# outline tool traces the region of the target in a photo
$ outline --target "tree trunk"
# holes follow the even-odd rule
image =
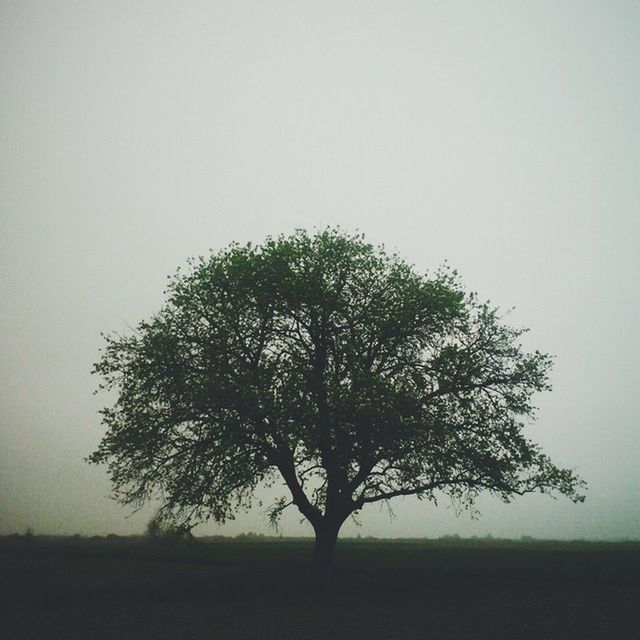
[[[321,580],[329,580],[333,577],[335,549],[339,530],[341,523],[329,522],[325,520],[318,525],[315,529],[314,566],[316,573]]]

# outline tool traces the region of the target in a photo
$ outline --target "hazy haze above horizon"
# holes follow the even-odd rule
[[[422,2],[65,2],[0,1],[0,534],[33,528],[36,533],[141,533],[153,508],[134,514],[110,500],[106,470],[84,463],[104,432],[97,412],[109,398],[91,395],[99,382],[90,372],[102,345],[100,332],[125,331],[161,308],[166,277],[189,258],[234,242],[261,241],[268,235],[338,225],[397,252],[420,270],[435,269],[446,260],[469,288],[510,313],[510,324],[531,327],[525,344],[556,355],[552,392],[538,397],[539,419],[528,431],[558,465],[576,468],[589,485],[586,504],[529,495],[506,506],[491,497],[479,500],[480,519],[456,515],[446,499],[437,507],[410,499],[392,502],[396,517],[372,507],[342,529],[345,535],[436,537],[443,534],[579,538],[640,538],[640,412],[638,398],[640,256],[640,4],[628,1]],[[202,525],[195,533],[269,532],[265,510],[258,507],[224,526]],[[310,533],[297,512],[289,512],[281,524],[285,536]]]

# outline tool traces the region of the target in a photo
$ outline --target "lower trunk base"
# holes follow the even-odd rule
[[[335,550],[338,532],[336,528],[330,528],[316,530],[316,536],[313,561],[314,569],[316,575],[321,584],[327,584],[331,582],[334,576],[335,558]]]

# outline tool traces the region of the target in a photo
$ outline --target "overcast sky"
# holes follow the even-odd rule
[[[470,2],[389,1],[69,2],[0,1],[0,534],[33,528],[36,533],[141,533],[152,509],[134,514],[110,500],[106,471],[83,462],[104,433],[97,412],[109,398],[91,395],[99,380],[89,374],[101,346],[100,331],[125,330],[160,309],[166,277],[191,256],[294,229],[340,225],[398,252],[422,271],[449,261],[469,288],[511,312],[510,323],[531,328],[526,345],[555,354],[554,391],[538,398],[539,420],[528,432],[560,466],[575,467],[590,485],[585,505],[531,495],[506,505],[489,498],[480,500],[481,518],[457,517],[446,498],[437,508],[408,498],[394,504],[395,518],[374,506],[362,514],[360,527],[345,523],[343,534],[394,536],[486,535],[573,538],[640,538],[640,416],[638,387],[640,259],[640,3],[628,1]],[[265,513],[258,508],[223,527],[207,524],[198,533],[269,532]],[[295,512],[283,519],[283,534],[311,533]]]

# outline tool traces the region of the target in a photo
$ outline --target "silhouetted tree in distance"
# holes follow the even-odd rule
[[[108,464],[115,495],[122,503],[138,505],[158,495],[175,521],[194,523],[211,518],[222,523],[240,509],[249,507],[256,486],[283,478],[290,494],[272,505],[269,516],[274,523],[286,506],[295,505],[316,531],[315,560],[318,567],[331,567],[338,532],[344,521],[367,505],[410,494],[429,501],[444,492],[467,508],[484,489],[506,500],[533,491],[558,492],[580,502],[583,482],[569,470],[557,468],[523,433],[524,422],[533,417],[532,394],[548,389],[549,355],[525,352],[518,340],[523,331],[504,326],[496,310],[462,289],[456,273],[446,268],[425,276],[401,259],[367,243],[362,236],[330,229],[311,235],[303,231],[267,240],[260,246],[234,244],[219,253],[190,261],[188,273],[179,273],[170,280],[165,307],[129,335],[111,335],[94,370],[105,379],[101,387],[117,391],[115,405],[102,411],[106,434],[89,461]]]
[[[192,540],[191,527],[189,523],[176,524],[173,520],[170,514],[168,514],[161,509],[148,521],[146,528],[146,535],[152,539],[157,540]]]

